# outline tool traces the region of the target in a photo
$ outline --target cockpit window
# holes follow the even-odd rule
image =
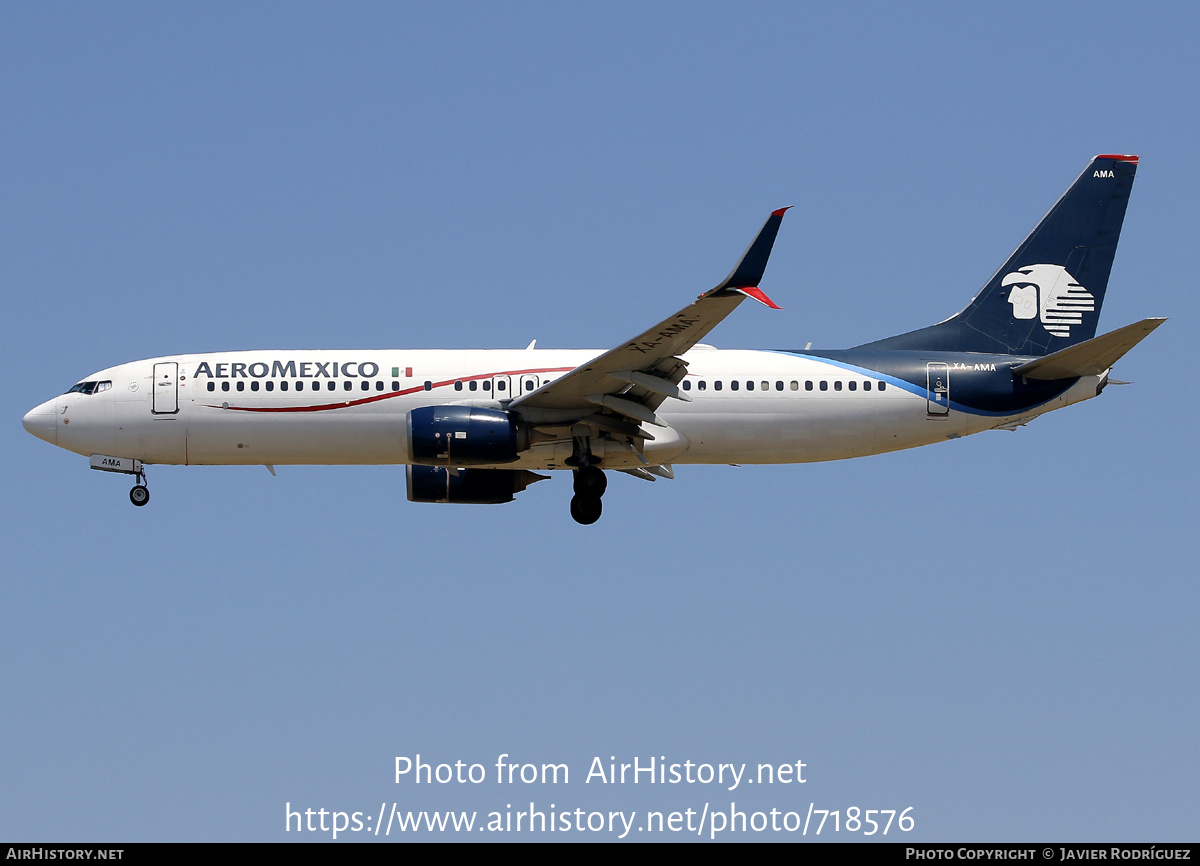
[[[108,390],[112,387],[112,383],[109,379],[104,381],[86,381],[78,383],[69,389],[66,393],[78,393],[86,395],[102,392]]]

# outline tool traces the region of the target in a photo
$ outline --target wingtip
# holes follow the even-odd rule
[[[759,302],[772,309],[780,310],[783,309],[772,300],[759,288],[755,286],[749,286],[745,287],[739,287],[734,290]]]

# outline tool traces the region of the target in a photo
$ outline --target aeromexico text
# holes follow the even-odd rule
[[[193,378],[206,377],[214,379],[261,378],[373,378],[379,374],[379,365],[371,361],[352,361],[346,362],[332,361],[320,362],[316,361],[274,360],[270,362],[220,362],[211,364],[206,361],[200,361],[193,374]]]

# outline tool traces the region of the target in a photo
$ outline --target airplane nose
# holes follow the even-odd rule
[[[45,402],[31,410],[25,415],[22,422],[25,429],[35,437],[56,445],[57,433],[57,419],[56,398]]]

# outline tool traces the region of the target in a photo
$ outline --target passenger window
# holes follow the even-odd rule
[[[776,391],[784,391],[784,382],[780,380],[776,382]]]
[[[454,389],[457,391],[463,391],[463,385],[462,381],[454,381]]]
[[[345,391],[352,391],[352,382],[348,380],[343,382],[343,387]]]
[[[486,380],[482,383],[482,387],[485,392],[489,392],[491,389],[491,384],[490,380]]]
[[[834,383],[834,391],[841,391],[843,386],[842,380],[836,380]]]
[[[882,392],[883,391],[885,390],[886,384],[885,382],[881,381],[878,384],[878,390]]]
[[[287,391],[289,387],[289,383],[285,380],[280,382],[280,391]]]
[[[691,383],[689,380],[685,379],[681,384],[683,391],[691,391]]]
[[[227,392],[231,389],[228,381],[223,381],[221,384],[221,389],[223,392]]]
[[[472,379],[468,384],[468,386],[470,391],[476,391],[478,388],[478,382]]]
[[[433,386],[431,381],[427,380],[424,383],[424,391],[431,391]]]
[[[391,386],[391,392],[398,392],[400,389],[400,383],[397,381],[392,381]]]
[[[245,382],[240,380],[236,384],[236,391],[245,391]]]
[[[270,392],[274,390],[275,383],[272,381],[267,381],[265,384],[266,391]]]
[[[360,387],[362,391],[369,391],[370,387],[369,381],[363,380]]]
[[[329,381],[327,384],[327,391],[334,391],[336,387],[336,383],[333,381]]]
[[[872,391],[872,383],[869,381],[865,381],[863,384],[864,391]]]
[[[207,383],[207,390],[211,392],[215,391],[215,383],[211,381]],[[66,393],[71,393],[70,391]]]
[[[295,391],[304,391],[304,381],[297,381],[295,384]]]
[[[526,393],[532,392],[535,388],[534,382],[531,380],[527,380],[525,383],[525,389]]]
[[[496,383],[496,391],[506,391],[506,381],[501,380]]]
[[[718,391],[722,390],[722,381],[717,379],[714,383],[714,390]]]
[[[375,390],[378,392],[382,392],[384,389],[384,382],[381,380],[377,380],[375,384]]]
[[[755,390],[754,389],[754,382],[752,381],[747,381],[746,384],[746,390],[751,391]]]
[[[851,391],[857,391],[857,382],[853,380],[848,382],[848,389]]]
[[[821,380],[819,385],[820,391],[828,391],[828,384],[827,380]]]
[[[799,384],[797,380],[791,380],[789,384],[790,384],[790,390],[795,391],[799,390]]]
[[[707,386],[707,381],[702,379],[698,381],[697,386],[698,390],[702,391],[706,390]]]
[[[812,380],[805,380],[805,391],[812,391],[814,386]]]
[[[760,386],[761,390],[765,391],[769,390],[770,383],[766,381],[761,381]],[[782,383],[780,383],[780,390],[782,390]]]
[[[251,391],[255,392],[259,391],[260,387],[260,383],[257,381],[252,381],[250,385]]]
[[[740,383],[736,380],[732,380],[730,384],[730,388],[732,391],[736,391],[740,388]],[[719,389],[719,384],[718,387]]]

